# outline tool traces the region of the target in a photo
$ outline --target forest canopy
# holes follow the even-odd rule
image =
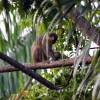
[[[64,100],[68,99],[77,100],[99,100],[100,98],[100,52],[99,48],[100,44],[100,0],[0,0],[0,85],[0,99],[3,100],[32,100],[40,99],[43,100],[59,99]],[[46,62],[36,63],[37,64],[32,63],[32,55],[31,51],[32,43],[37,40],[39,36],[43,36],[47,35],[48,36],[50,32],[55,32],[58,37],[57,42],[52,46],[54,51],[60,52],[61,56],[59,60]],[[61,90],[53,90],[50,88],[55,88],[55,87],[59,86]],[[26,85],[30,81],[30,77],[33,78],[30,84]]]

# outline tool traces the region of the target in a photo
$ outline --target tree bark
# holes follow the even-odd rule
[[[33,64],[24,64],[26,68],[35,69],[42,69],[53,68],[64,67],[68,68],[73,69],[74,61],[75,63],[75,58],[66,58],[68,59],[59,60],[59,61],[45,62],[38,63],[31,65]],[[20,71],[20,70],[10,65],[6,65],[4,66],[0,66],[0,73],[8,72],[19,71]],[[92,58],[88,56],[88,57],[83,58],[85,59],[85,63],[88,64],[92,63],[91,62],[91,60]]]
[[[98,45],[100,46],[100,31],[96,29],[96,28],[92,26],[88,20],[86,20],[86,18],[82,16],[80,12],[79,13],[78,9],[75,9],[74,7],[74,9],[69,12],[71,13],[68,13],[68,17],[72,19],[76,25],[79,31],[81,31],[84,36],[88,36],[89,39],[93,41]],[[66,14],[66,16],[67,16],[67,15]]]

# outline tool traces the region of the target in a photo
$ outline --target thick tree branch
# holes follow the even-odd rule
[[[35,69],[43,69],[52,68],[63,67],[61,66],[66,67],[72,69],[73,69],[73,66],[72,65],[74,64],[75,58],[69,58],[71,59],[68,58],[66,59],[57,61],[53,61],[49,63],[47,62],[43,63],[45,62],[40,63],[32,64],[34,65],[30,64],[24,64],[26,68]],[[8,65],[4,65],[6,66],[0,66],[0,73],[7,72],[19,71],[19,69],[12,67],[14,66]],[[91,57],[86,57],[84,58],[86,63],[86,64],[90,64],[91,62]]]
[[[90,22],[86,20],[82,15],[81,17],[80,11],[79,13],[78,9],[73,8],[75,9],[71,10],[71,11],[68,15],[75,23],[79,30],[82,32],[84,36],[88,36],[89,39],[93,41],[100,46],[100,31],[98,30],[90,24]]]
[[[0,52],[0,59],[1,59],[5,61],[10,64],[16,68],[20,70],[31,77],[32,78],[36,79],[38,81],[42,84],[49,88],[49,89],[56,90],[62,89],[57,86],[53,84],[49,81],[44,78],[37,73],[33,71],[27,67],[26,67],[22,64],[11,58],[4,54]]]

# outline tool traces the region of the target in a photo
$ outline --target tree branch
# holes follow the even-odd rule
[[[31,77],[32,78],[36,79],[38,81],[42,84],[49,88],[49,89],[56,90],[62,89],[57,86],[53,84],[49,81],[44,78],[37,73],[33,71],[27,67],[26,67],[22,64],[11,58],[4,54],[0,52],[0,59],[1,59],[5,61],[10,64],[16,68],[20,70]]]
[[[70,14],[69,12],[68,15],[75,23],[78,28],[83,34],[84,36],[88,36],[89,39],[93,41],[100,46],[100,31],[98,30],[90,24],[90,22],[86,20],[82,15],[81,17],[81,14],[78,10],[78,9],[73,8],[75,9],[71,10]],[[66,14],[66,13],[65,12],[65,14]]]
[[[72,69],[73,69],[73,66],[72,65],[74,64],[75,58],[69,58],[71,59],[68,58],[66,59],[57,61],[53,61],[49,63],[47,62],[43,63],[45,62],[38,63],[31,65],[33,64],[24,64],[25,68],[36,69],[43,69],[52,68],[63,67],[61,66],[66,67]],[[8,72],[19,71],[19,69],[18,68],[14,68],[14,67],[10,65],[6,65],[4,66],[0,66],[0,73]],[[91,57],[90,56],[83,58],[85,59],[85,63],[88,64],[92,63],[91,62]]]

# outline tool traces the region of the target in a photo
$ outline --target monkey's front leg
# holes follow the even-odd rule
[[[59,60],[61,57],[61,53],[59,52],[53,52],[53,50],[51,51],[49,51],[48,58],[51,62],[52,61]]]

